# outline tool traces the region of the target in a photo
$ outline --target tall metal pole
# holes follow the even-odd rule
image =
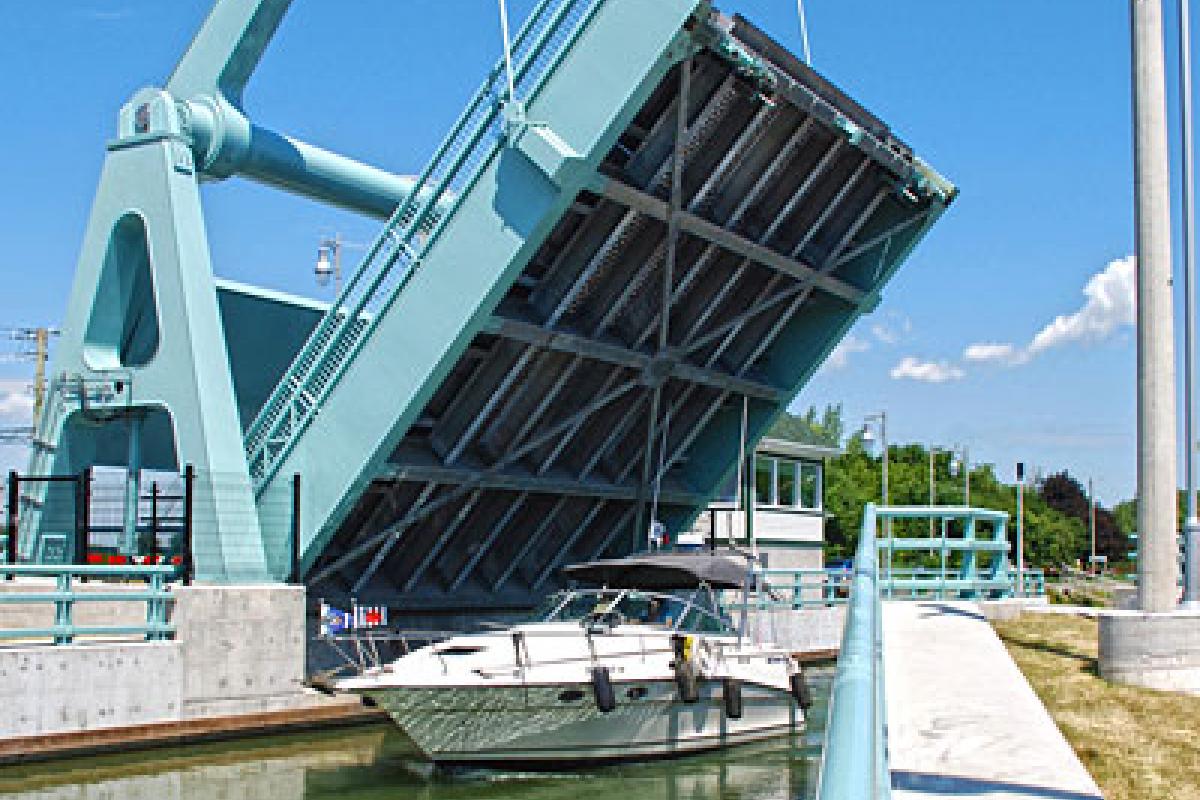
[[[1090,558],[1089,563],[1095,570],[1096,558],[1097,554],[1096,549],[1096,505],[1095,501],[1093,480],[1089,477],[1088,485],[1089,517]]]
[[[34,404],[32,421],[35,430],[39,425],[46,400],[46,366],[48,358],[48,342],[50,331],[47,327],[40,327],[34,330],[35,348]]]
[[[1024,596],[1024,566],[1023,511],[1024,464],[1018,461],[1017,468],[1017,493],[1016,504],[1017,526],[1016,530],[1017,544],[1016,550],[1017,566],[1017,585],[1016,594],[1019,598]]]
[[[1187,510],[1184,528],[1184,604],[1191,607],[1200,606],[1200,519],[1197,514],[1196,457],[1196,313],[1195,212],[1194,133],[1191,57],[1190,0],[1179,0],[1180,86],[1182,133],[1182,167],[1183,187],[1181,207],[1183,223],[1185,319],[1184,355],[1184,443]]]
[[[1139,607],[1143,612],[1167,612],[1176,606],[1177,547],[1176,542],[1176,426],[1173,322],[1170,183],[1166,113],[1166,90],[1161,0],[1131,0],[1136,258],[1138,455]]]
[[[890,505],[889,494],[888,465],[890,452],[887,434],[887,418],[886,411],[879,411],[882,452],[882,498],[884,506]],[[892,519],[889,515],[885,520],[885,531],[889,544],[887,563],[886,567],[889,584],[889,597],[891,584],[894,552],[894,543],[892,533]]]
[[[970,474],[971,470],[968,447],[965,444],[962,449],[962,466],[964,473],[964,505],[970,508]]]
[[[938,449],[931,445],[929,449],[929,503],[930,507],[934,506],[936,502],[935,477],[935,453]],[[932,515],[929,519],[929,535],[932,539],[935,534],[935,521]]]

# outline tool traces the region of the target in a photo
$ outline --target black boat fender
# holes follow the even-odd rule
[[[743,712],[743,702],[741,682],[733,678],[727,677],[723,679],[722,689],[725,713],[729,719],[741,719]]]
[[[594,667],[592,671],[592,686],[596,707],[602,713],[609,713],[616,709],[616,698],[608,667]]]
[[[807,711],[813,704],[811,690],[807,683],[802,671],[798,671],[790,675],[789,680],[791,693],[793,697],[802,710]]]

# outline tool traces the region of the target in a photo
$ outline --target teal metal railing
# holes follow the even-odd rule
[[[463,198],[502,145],[507,125],[521,118],[520,106],[508,97],[504,59],[498,61],[417,180],[413,189],[392,215],[333,304],[321,320],[248,429],[245,438],[249,469],[256,493],[263,491],[394,301],[417,270]],[[541,0],[512,42],[514,80],[519,98],[533,100],[588,20],[606,0]]]
[[[888,759],[885,693],[882,653],[881,587],[876,552],[876,509],[872,503],[865,508],[861,538],[855,558],[847,616],[831,694],[817,796],[821,800],[887,800],[891,797]]]
[[[9,584],[0,589],[0,605],[54,605],[54,621],[50,627],[34,628],[0,628],[0,640],[37,640],[49,638],[55,645],[70,644],[79,636],[119,636],[142,635],[150,641],[170,639],[175,628],[168,620],[168,604],[173,598],[165,583],[179,573],[175,566],[41,565],[19,564],[15,565],[0,565],[0,577],[53,578],[54,587],[28,586]],[[73,618],[74,605],[79,602],[94,603],[144,603],[146,608],[145,622],[141,624],[82,626],[75,625]],[[129,589],[105,586],[97,590],[76,591],[75,584],[76,579],[122,580],[142,582],[145,586]]]
[[[1013,596],[1015,582],[1008,560],[1009,543],[1005,532],[1009,516],[1006,512],[983,508],[950,506],[883,506],[876,509],[876,519],[891,522],[905,520],[932,520],[935,535],[917,537],[881,536],[876,541],[885,597],[906,596],[911,598],[934,597],[945,599],[983,599]],[[922,555],[937,554],[940,564],[938,568],[916,568],[897,566],[897,557],[906,554]],[[950,522],[957,522],[960,529],[954,536],[949,535]]]
[[[844,604],[848,602],[852,573],[849,569],[770,569],[755,570],[754,591],[750,597],[749,608],[756,610],[798,610]]]

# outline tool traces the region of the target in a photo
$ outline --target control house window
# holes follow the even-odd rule
[[[822,510],[822,495],[823,465],[817,462],[808,462],[785,458],[765,456],[758,456],[755,460],[755,505],[784,508],[797,508],[807,510]]]

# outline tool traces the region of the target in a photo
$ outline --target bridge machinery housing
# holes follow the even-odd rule
[[[741,17],[724,15],[698,0],[543,0],[512,40],[513,97],[503,62],[490,72],[421,176],[401,177],[256,126],[242,107],[243,90],[291,0],[220,0],[163,88],[142,89],[122,108],[88,224],[30,473],[71,475],[94,463],[130,466],[130,497],[137,498],[137,469],[195,470],[193,550],[197,580],[215,583],[284,581],[292,571],[292,524],[298,524],[300,576],[312,593],[429,614],[524,607],[558,584],[561,564],[642,548],[652,513],[671,530],[685,529],[737,463],[744,410],[750,448],[860,315],[874,308],[884,285],[952,200],[956,191],[870,114]],[[213,278],[198,184],[237,175],[385,220],[380,234],[332,306]],[[42,486],[22,498],[21,555],[31,559],[49,528],[45,506],[64,500]],[[299,520],[277,511],[296,486],[299,474]]]

